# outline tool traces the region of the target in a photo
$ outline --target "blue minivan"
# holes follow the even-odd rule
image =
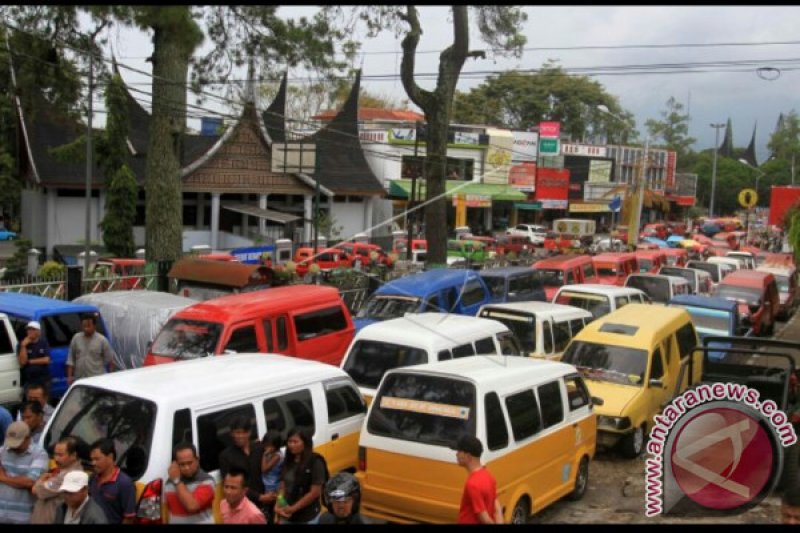
[[[684,294],[677,295],[670,299],[668,305],[683,307],[690,315],[700,340],[707,336],[746,336],[750,334],[740,320],[737,303],[723,298]]]
[[[402,317],[407,313],[441,312],[475,316],[482,305],[492,302],[491,294],[486,284],[476,271],[469,269],[436,269],[396,279],[377,289],[365,303],[353,321],[357,331],[369,324],[379,321]]]
[[[6,292],[0,292],[0,312],[7,314],[17,338],[21,341],[26,335],[26,324],[33,320],[40,322],[42,329],[42,334],[49,344],[51,351],[50,371],[52,378],[50,393],[51,399],[56,400],[66,392],[67,388],[65,364],[73,335],[81,331],[81,314],[92,314],[97,315],[97,331],[109,338],[108,332],[97,307],[93,305],[79,304],[38,296]]]
[[[541,280],[540,274],[530,267],[520,266],[484,269],[478,272],[491,292],[492,303],[506,303],[527,301],[547,302],[544,286]]]

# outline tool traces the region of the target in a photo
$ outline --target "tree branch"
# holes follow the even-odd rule
[[[431,108],[432,102],[432,94],[428,91],[423,90],[414,80],[415,62],[415,54],[422,32],[416,8],[412,5],[407,5],[407,15],[400,14],[400,18],[406,20],[411,28],[402,42],[403,54],[401,65],[401,79],[405,90],[411,100],[427,114]]]

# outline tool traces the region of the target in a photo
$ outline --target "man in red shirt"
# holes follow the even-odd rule
[[[173,461],[168,470],[168,480],[164,488],[164,494],[169,512],[169,524],[214,524],[212,505],[215,493],[215,483],[212,477],[200,468],[196,448],[193,443],[183,442],[176,445],[173,450]]]
[[[479,462],[483,449],[482,443],[476,437],[469,435],[463,435],[458,441],[456,447],[456,455],[457,463],[466,469],[468,474],[463,493],[457,523],[462,524],[503,524],[502,509],[496,496],[496,481],[492,474]]]

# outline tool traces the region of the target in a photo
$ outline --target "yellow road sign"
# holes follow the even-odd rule
[[[738,200],[741,206],[749,209],[753,207],[757,204],[758,198],[757,192],[753,189],[748,188],[741,191],[738,196]]]

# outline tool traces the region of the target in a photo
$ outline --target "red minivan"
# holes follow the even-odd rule
[[[657,273],[662,266],[666,265],[666,255],[663,248],[656,250],[636,250],[635,253],[639,266],[639,273]]]
[[[662,248],[661,251],[663,251],[665,254],[666,265],[670,266],[685,267],[688,260],[688,251],[683,248]]]
[[[539,277],[543,284],[548,303],[552,300],[559,288],[564,285],[590,283],[598,283],[591,257],[587,255],[560,255],[544,259],[534,263],[533,268],[539,273]]]
[[[635,253],[627,252],[610,252],[606,253],[602,253],[592,257],[592,260],[599,283],[603,284],[619,286],[624,286],[627,276],[633,273],[639,273],[638,264]]]
[[[338,365],[354,336],[355,329],[349,312],[336,288],[312,285],[291,285],[225,296],[192,305],[173,315],[162,328],[153,342],[144,361],[146,366],[227,353],[248,352],[276,353]]]
[[[775,321],[780,309],[779,291],[773,273],[742,269],[730,273],[718,284],[714,296],[737,302],[743,323],[751,327],[754,335],[771,335],[774,330]]]

